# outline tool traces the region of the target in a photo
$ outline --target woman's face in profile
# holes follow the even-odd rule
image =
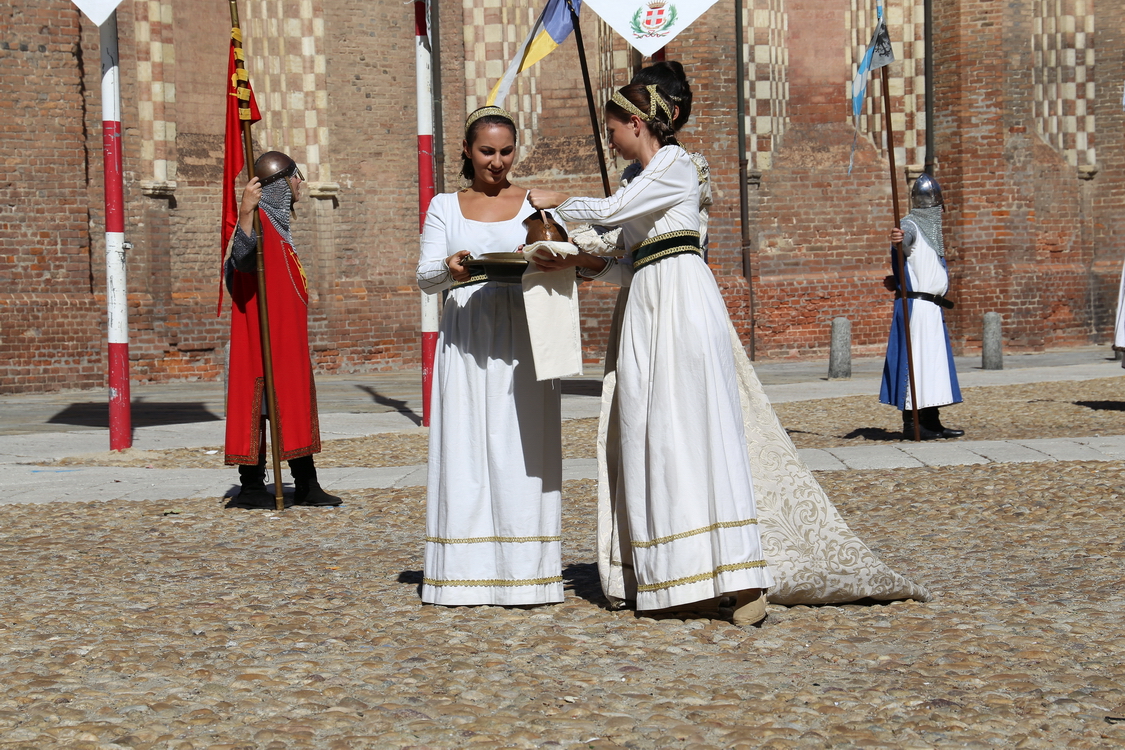
[[[473,165],[476,181],[491,185],[504,183],[513,165],[516,147],[514,134],[511,128],[497,124],[489,124],[478,129],[472,144],[465,142],[464,147]]]
[[[624,121],[607,115],[606,120],[607,138],[610,148],[617,152],[623,158],[627,160],[635,160],[639,138],[632,123],[632,117],[630,121]]]

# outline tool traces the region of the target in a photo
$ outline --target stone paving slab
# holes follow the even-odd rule
[[[0,504],[25,503],[101,501],[117,499],[158,500],[181,498],[220,497],[232,493],[238,485],[235,469],[153,469],[110,467],[52,467],[13,462],[9,456],[0,483]],[[1019,463],[1085,460],[1110,461],[1125,459],[1125,435],[1079,440],[930,442],[823,449],[800,449],[799,454],[812,471],[833,472],[852,470],[912,468],[924,466],[958,466],[994,463]],[[321,483],[330,491],[422,487],[427,483],[427,467],[423,465],[392,467],[318,468]],[[563,480],[597,479],[596,459],[564,459]],[[283,480],[290,486],[288,471],[283,465]],[[1022,443],[1037,442],[1037,449]]]
[[[851,447],[824,449],[850,469],[862,470],[881,469],[914,468],[924,466],[923,462],[894,447],[886,446]]]
[[[1103,436],[1105,437],[1085,438],[1076,438],[1076,442],[1082,443],[1115,460],[1125,459],[1125,436]]]
[[[1016,440],[1011,442],[1042,452],[1056,460],[1063,461],[1106,460],[1107,456],[1099,451],[1074,439],[1062,438],[1052,439]]]
[[[597,479],[598,473],[598,463],[596,459],[564,459],[563,464],[563,481],[583,479]]]
[[[962,444],[967,446],[971,444],[971,450],[992,462],[1005,463],[1017,463],[1049,461],[1054,460],[1051,456],[1043,452],[1012,441],[996,441],[973,441]]]
[[[918,442],[903,441],[898,447],[898,449],[928,466],[945,466],[970,465],[990,463],[989,459],[971,450],[968,443],[964,444],[942,441]]]
[[[827,451],[822,449],[800,449],[799,454],[811,471],[840,471],[848,468],[844,463]]]

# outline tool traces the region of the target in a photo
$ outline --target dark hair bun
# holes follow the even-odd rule
[[[691,114],[693,93],[682,64],[676,60],[657,62],[642,69],[635,74],[631,82],[648,85],[657,85],[669,103],[680,110],[672,123],[675,130],[679,130],[687,124]]]

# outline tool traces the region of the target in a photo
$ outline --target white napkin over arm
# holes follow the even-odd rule
[[[576,276],[573,268],[547,272],[538,270],[533,255],[562,257],[578,253],[578,249],[569,242],[541,241],[525,246],[523,251],[529,263],[522,279],[524,301],[537,380],[545,380],[583,374],[582,351]]]

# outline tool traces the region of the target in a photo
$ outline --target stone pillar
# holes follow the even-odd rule
[[[851,323],[849,319],[842,317],[838,317],[832,320],[831,329],[831,340],[828,378],[831,380],[850,379],[852,371],[851,360]]]
[[[987,312],[983,317],[982,348],[982,370],[1003,370],[1002,336],[1001,329],[1001,315],[996,312]]]

